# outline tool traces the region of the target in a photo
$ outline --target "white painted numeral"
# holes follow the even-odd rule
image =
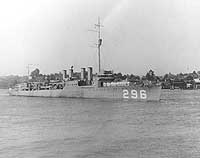
[[[140,98],[142,99],[146,99],[147,97],[146,91],[144,90],[140,90]]]
[[[138,95],[137,96],[137,91],[135,90],[131,90],[131,98],[136,99],[137,99]]]
[[[129,97],[129,91],[126,89],[124,89],[123,92],[123,98],[124,98],[128,99]]]
[[[140,90],[140,92],[139,90],[140,96],[138,96],[138,94],[137,90],[131,90],[131,98],[134,99],[138,99],[136,98],[140,97],[142,99],[147,99],[147,97],[146,90]],[[126,89],[124,89],[123,92],[123,98],[128,99],[129,99],[129,91]]]

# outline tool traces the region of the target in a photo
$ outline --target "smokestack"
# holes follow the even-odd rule
[[[88,81],[92,81],[93,79],[93,73],[92,75],[93,71],[92,73],[92,67],[88,67]]]
[[[81,80],[84,80],[85,78],[85,68],[81,68]]]
[[[73,68],[72,66],[69,70],[69,79],[72,79],[73,75]]]
[[[63,79],[64,81],[67,77],[67,70],[63,70]]]

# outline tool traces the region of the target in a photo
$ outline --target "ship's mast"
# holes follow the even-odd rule
[[[100,17],[98,17],[98,21],[96,25],[95,23],[95,30],[87,30],[90,31],[98,33],[97,34],[97,43],[95,45],[97,46],[98,52],[98,71],[100,74],[101,70],[101,47],[102,43],[101,32],[101,27],[103,27],[103,25],[101,25],[100,21]]]
[[[34,67],[34,65],[32,64],[28,64],[26,68],[27,68],[27,72],[28,80],[29,82],[30,74],[30,68]]]
[[[29,82],[30,72],[30,68],[32,65],[33,64],[28,64],[27,67],[28,73],[27,71],[28,80]]]
[[[101,27],[102,27],[100,23],[100,17],[98,17],[98,23],[94,25],[96,26],[94,27],[97,27],[98,41],[97,41],[98,55],[98,69],[100,74],[101,68],[101,57],[100,59],[101,55],[101,52],[100,54],[101,50],[101,46],[102,42],[101,35]]]

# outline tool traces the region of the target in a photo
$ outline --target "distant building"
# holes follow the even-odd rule
[[[200,89],[200,79],[199,78],[195,78],[197,79],[194,79],[194,84],[196,89]]]

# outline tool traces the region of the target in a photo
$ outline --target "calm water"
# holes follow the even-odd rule
[[[142,102],[135,103],[127,102],[115,102],[103,100],[94,100],[43,98],[19,97],[12,97],[5,95],[6,91],[0,91],[0,157],[5,158],[13,157],[26,158],[33,158],[37,157],[48,158],[60,157],[71,158],[160,158],[185,158],[200,157],[200,91],[184,91],[179,90],[175,91],[163,91],[161,103],[149,102],[146,103]]]

